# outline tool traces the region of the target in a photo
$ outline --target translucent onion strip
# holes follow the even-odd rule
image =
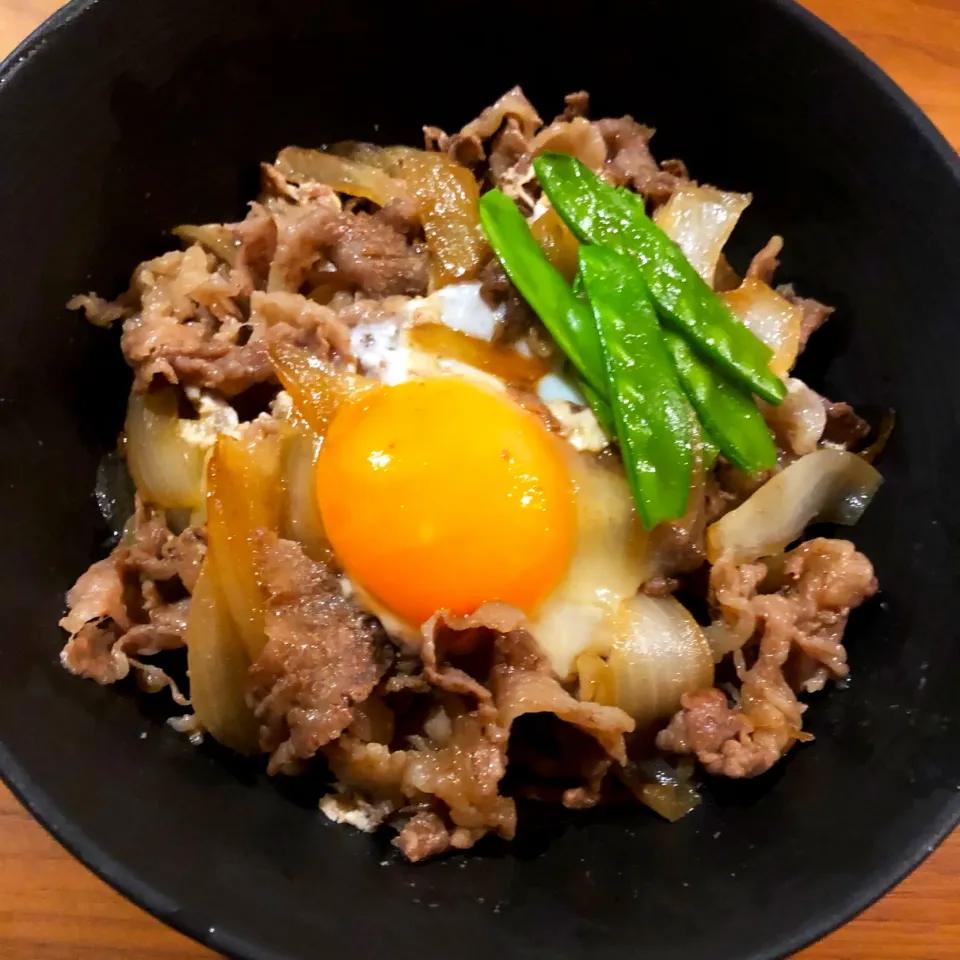
[[[319,437],[325,436],[331,420],[340,404],[366,391],[381,387],[377,381],[337,369],[308,351],[284,344],[278,344],[270,348],[270,356],[277,374],[284,388],[290,395],[295,407]]]
[[[882,482],[882,477],[871,465],[855,454],[835,449],[821,449],[797,460],[762,486],[740,506],[709,527],[707,533],[708,560],[713,564],[723,555],[735,563],[743,563],[780,553],[801,536],[806,527],[813,522],[828,522],[851,525],[858,521]]]
[[[679,709],[682,694],[713,686],[714,666],[711,650],[699,626],[682,604],[673,597],[658,598],[640,594],[623,604],[618,614],[614,642],[607,659],[612,689],[612,703],[632,716],[639,727],[670,716]]]
[[[766,421],[773,431],[780,444],[800,456],[810,454],[817,449],[827,424],[826,408],[822,397],[797,378],[788,378],[786,382],[788,390],[787,396],[778,408],[760,401],[760,406]]]
[[[546,151],[564,153],[574,156],[595,172],[601,172],[607,158],[607,147],[603,137],[596,125],[583,117],[576,117],[570,120],[559,120],[542,129],[532,140],[530,153],[534,156]]]
[[[198,243],[213,253],[228,265],[234,266],[239,248],[234,232],[228,226],[221,224],[207,224],[205,225],[183,225],[173,228],[173,234],[190,245]]]
[[[550,364],[541,357],[525,355],[511,348],[503,348],[440,323],[427,322],[413,325],[407,335],[410,343],[427,353],[440,358],[453,359],[494,376],[507,383],[524,386],[532,390],[537,382],[550,372]]]
[[[278,171],[287,179],[295,183],[311,181],[323,184],[338,192],[366,199],[382,206],[395,199],[406,197],[407,191],[402,183],[377,166],[360,160],[297,147],[288,147],[279,154],[276,164]]]
[[[125,425],[126,453],[129,469],[141,497],[148,502],[170,509],[194,509],[202,503],[205,450],[188,442],[183,434],[178,413],[178,395],[173,387],[146,393],[131,392]]]
[[[281,523],[281,536],[300,543],[309,557],[314,560],[329,562],[333,559],[329,543],[325,535],[316,494],[315,468],[322,442],[321,438],[295,413],[290,423],[284,430],[282,462],[283,483],[286,495]]]
[[[553,207],[549,207],[530,224],[532,233],[540,244],[551,263],[568,281],[572,281],[578,267],[578,257],[579,243]]]
[[[733,314],[741,320],[759,339],[775,352],[769,367],[777,376],[785,377],[792,368],[798,357],[803,313],[801,308],[792,304],[761,280],[757,278],[747,278],[739,287],[724,294],[722,298]]]
[[[619,776],[637,798],[641,802],[670,822],[675,822],[688,814],[700,804],[701,797],[690,780],[693,770],[692,757],[681,758],[683,766],[675,769],[662,759],[649,760],[638,763],[630,763],[619,772]]]
[[[722,251],[739,219],[752,200],[751,195],[726,192],[711,187],[692,184],[680,187],[656,213],[654,219],[664,232],[680,246],[687,258],[704,280],[712,287]]]
[[[208,539],[210,548],[218,558],[219,580],[226,604],[252,661],[258,657],[266,642],[264,631],[264,595],[261,575],[262,563],[261,531],[278,531],[281,507],[280,443],[279,435],[254,428],[247,431],[241,440],[226,434],[219,436],[208,466]]]
[[[431,282],[434,290],[455,282],[474,279],[482,265],[487,247],[479,218],[479,186],[472,172],[441,153],[408,150],[401,153],[400,172],[417,205],[431,257]]]
[[[200,724],[219,742],[240,753],[250,755],[258,752],[258,726],[245,701],[250,660],[246,647],[230,615],[219,585],[212,552],[208,552],[192,596],[186,635],[191,702]]]

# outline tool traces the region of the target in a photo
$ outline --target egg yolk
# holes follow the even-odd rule
[[[573,553],[576,521],[573,484],[559,443],[534,416],[492,390],[452,378],[436,378],[377,389],[341,406],[331,424],[317,463],[317,490],[324,529],[347,574],[399,617],[417,626],[441,609],[467,616],[485,601],[500,600],[531,613],[563,577]]]

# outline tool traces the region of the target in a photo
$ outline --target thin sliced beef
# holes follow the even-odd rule
[[[131,623],[124,600],[124,584],[113,558],[108,557],[93,564],[77,581],[67,594],[66,599],[68,612],[60,621],[60,626],[70,634],[75,634],[90,621],[112,620],[122,629],[127,629]]]
[[[146,391],[156,377],[187,386],[215,390],[230,397],[275,377],[268,353],[269,343],[282,341],[305,347],[325,356],[332,349],[328,334],[336,341],[332,316],[304,300],[297,312],[286,309],[283,322],[269,323],[256,309],[246,322],[235,299],[253,276],[248,267],[236,267],[230,272],[197,244],[186,251],[167,254],[138,268],[127,300],[133,298],[140,306],[124,323],[121,345],[126,359],[135,372],[135,388]],[[262,220],[262,212],[254,211],[248,221]]]
[[[795,606],[795,642],[806,657],[825,669],[827,673],[804,679],[802,686],[807,691],[821,689],[828,677],[846,677],[849,672],[846,652],[841,642],[850,611],[877,593],[878,585],[871,562],[848,541],[819,538],[799,546],[788,554],[784,568],[784,589]]]
[[[321,747],[338,737],[354,720],[354,705],[368,698],[387,664],[381,628],[343,596],[338,577],[326,565],[310,560],[298,544],[273,537],[267,540],[264,576],[268,599],[265,626],[268,644],[251,668],[250,703],[261,726],[261,747],[270,754],[269,772],[296,770],[297,762],[314,756]]]
[[[476,169],[485,161],[486,157],[483,141],[474,134],[461,134],[447,135],[441,128],[430,126],[424,126],[424,132],[425,150],[445,152],[456,162],[470,169]]]
[[[403,828],[394,843],[411,862],[417,862],[445,852],[451,846],[451,834],[443,820],[438,814],[430,811],[423,811],[414,815]]]
[[[797,692],[820,690],[829,678],[848,676],[847,656],[841,640],[851,610],[875,593],[878,587],[870,562],[848,542],[819,538],[802,545],[778,559],[762,563],[735,565],[721,558],[711,571],[711,598],[718,615],[711,640],[723,639],[723,649],[732,650],[740,684],[739,703],[729,707],[722,691],[702,691],[683,697],[681,709],[657,738],[658,747],[668,752],[695,755],[710,773],[732,777],[751,777],[767,771],[797,740],[810,738],[801,731],[804,706],[797,700]]]
[[[492,701],[496,706],[497,723],[508,734],[514,722],[522,715],[547,712],[576,727],[595,739],[609,756],[621,763],[626,762],[624,735],[634,730],[634,721],[621,710],[575,699],[560,685],[534,639],[524,628],[525,618],[521,611],[504,604],[484,604],[472,617],[454,618],[441,612],[424,625],[421,652],[426,678],[437,688],[475,698],[481,708]],[[486,640],[492,645],[493,662],[485,685],[456,667],[438,663],[438,637],[440,645],[461,654],[474,650]]]
[[[475,712],[457,712],[456,707],[448,707],[447,714],[450,721],[449,740],[435,749],[409,751],[404,777],[405,793],[409,796],[426,795],[434,797],[445,805],[453,828],[450,844],[457,846],[469,846],[492,829],[507,839],[513,839],[516,827],[516,812],[513,800],[499,794],[499,784],[506,771],[506,732],[485,721]]]
[[[146,390],[155,377],[162,377],[172,383],[183,382],[201,386],[179,367],[182,359],[211,363],[220,360],[230,353],[242,324],[241,315],[232,298],[239,293],[239,288],[230,280],[213,255],[207,253],[197,244],[182,252],[176,251],[140,265],[134,275],[130,290],[123,299],[135,301],[140,308],[124,321],[121,345],[126,360],[135,371],[137,388]]]
[[[767,772],[793,741],[784,740],[776,731],[756,730],[742,711],[728,706],[726,696],[720,689],[712,688],[685,695],[681,700],[681,709],[671,720],[667,728],[658,735],[657,746],[667,752],[696,755],[709,773],[736,778],[752,777]]]
[[[716,687],[685,694],[681,697],[681,711],[673,717],[669,725],[658,737],[658,747],[674,754],[695,754],[702,757],[718,755],[726,742],[738,737],[744,725],[742,715],[729,706],[727,696]]]
[[[503,147],[503,151],[513,150],[522,143],[521,153],[526,151],[526,145],[544,123],[519,87],[514,87],[483,111],[480,116],[463,127],[459,133],[449,136],[437,127],[424,127],[426,149],[436,149],[447,153],[458,162],[473,169],[488,159],[483,145],[492,139],[505,128],[512,129]],[[505,152],[497,163],[502,169],[507,169]],[[493,152],[498,150],[494,143]]]
[[[800,380],[791,377],[786,379],[788,393],[783,402],[777,407],[758,401],[761,411],[776,440],[779,452],[791,456],[802,456],[815,451],[822,442],[850,450],[856,449],[871,432],[871,426],[848,403],[831,401],[817,393]],[[887,428],[881,426],[880,435]]]
[[[382,224],[386,225],[399,234],[408,237],[412,237],[417,233],[421,226],[420,214],[415,203],[408,198],[398,197],[391,200],[377,212],[376,216]]]
[[[414,810],[411,819],[402,827],[395,844],[412,859],[435,855],[450,847],[467,848],[492,829],[509,840],[517,827],[514,801],[499,794],[499,783],[506,770],[506,738],[504,732],[469,709],[458,697],[447,695],[439,704],[432,723],[426,725],[436,739],[418,735],[409,749],[392,749],[383,743],[365,742],[350,733],[327,745],[323,750],[342,792],[361,797],[365,807],[379,810],[381,817],[406,809]]]
[[[513,119],[522,133],[528,138],[532,137],[544,123],[518,85],[506,93],[461,130],[461,135],[473,135],[485,141],[493,136],[507,120]]]
[[[533,330],[542,329],[539,319],[507,276],[498,258],[492,258],[482,269],[480,275],[480,293],[485,302],[494,309],[502,307],[503,311],[494,332],[494,341],[498,344],[508,345],[524,338]]]
[[[299,292],[314,264],[323,256],[323,252],[336,238],[342,211],[340,201],[332,190],[325,188],[325,193],[307,203],[276,204],[271,208],[278,235],[275,252],[269,267],[267,286],[269,292]]]
[[[537,713],[552,714],[565,723],[572,725],[595,740],[609,757],[621,764],[626,761],[624,735],[634,732],[635,724],[632,718],[619,708],[580,701],[568,693],[542,663],[535,669],[512,665],[507,656],[503,662],[495,665],[491,680],[491,687],[497,704],[501,726],[508,731],[520,716]]]
[[[859,416],[851,405],[845,402],[835,402],[822,398],[826,416],[826,423],[823,435],[823,439],[829,442],[841,445],[849,449],[853,449],[870,434],[871,428],[868,422]]]
[[[268,291],[299,292],[315,264],[319,262],[329,263],[342,283],[372,297],[396,295],[421,295],[427,292],[428,263],[425,246],[410,240],[417,227],[416,212],[408,202],[398,201],[371,215],[362,211],[341,210],[336,196],[330,192],[330,196],[312,200],[309,204],[274,207],[279,236],[275,255],[269,270]]]
[[[59,624],[71,634],[61,654],[61,663],[72,673],[105,684],[116,682],[136,669],[141,686],[153,691],[172,684],[159,669],[135,659],[184,646],[190,594],[205,552],[205,539],[200,531],[190,528],[176,536],[168,529],[159,513],[138,503],[131,534],[108,557],[92,565],[67,594],[68,611]],[[178,702],[185,702],[174,686],[173,695]]]
[[[381,739],[393,737],[391,724],[356,722],[346,735],[323,749],[340,786],[341,798],[326,799],[323,809],[339,819],[345,806],[342,797],[360,798],[366,810],[414,811],[400,831],[396,844],[411,860],[434,855],[451,847],[463,850],[491,831],[509,839],[515,832],[516,810],[512,799],[501,794],[499,787],[506,770],[507,748],[515,722],[522,716],[535,713],[553,716],[561,728],[578,734],[576,761],[567,768],[583,779],[581,785],[569,788],[571,805],[584,805],[586,796],[599,796],[600,785],[612,765],[626,760],[624,735],[633,730],[634,721],[620,710],[575,700],[557,681],[532,637],[523,628],[523,614],[503,604],[486,604],[472,617],[456,618],[440,613],[425,626],[420,651],[423,671],[417,676],[406,673],[402,685],[389,678],[384,685],[385,696],[415,697],[425,718],[417,734],[409,737],[409,748],[397,749],[393,743],[369,741],[370,730],[379,726]],[[406,700],[406,713],[418,713]]]
[[[590,100],[588,91],[582,90],[565,95],[564,99],[565,105],[564,112],[556,119],[569,121],[578,118],[587,118],[589,115]]]
[[[162,511],[139,502],[133,522],[133,534],[128,542],[123,542],[111,553],[111,560],[126,579],[136,577],[141,593],[145,584],[152,582],[176,581],[188,591],[192,590],[197,580],[206,552],[206,535],[202,528],[191,527],[176,535],[167,528]]]
[[[148,612],[148,623],[133,625],[121,638],[121,648],[128,652],[135,652],[139,655],[147,656],[184,646],[190,608],[190,598],[186,598],[172,603],[156,605]]]
[[[115,322],[124,318],[129,312],[126,304],[121,301],[108,301],[91,292],[85,295],[78,295],[72,298],[65,306],[70,310],[83,310],[87,321],[96,326],[108,328]]]
[[[320,184],[289,185],[275,172],[268,182],[273,193],[253,205],[245,221],[225,227],[236,248],[223,251],[224,261],[197,244],[139,265],[129,291],[112,305],[92,295],[73,299],[69,305],[102,325],[124,317],[121,345],[126,359],[135,372],[135,388],[146,391],[157,377],[174,384],[214,390],[229,398],[275,378],[268,347],[274,343],[290,343],[325,357],[335,352],[349,359],[348,338],[330,310],[299,295],[318,264],[343,287],[378,299],[392,294],[419,295],[427,291],[428,265],[425,247],[416,240],[417,217],[409,202],[396,202],[375,213],[344,211],[334,191]]]
[[[800,352],[804,350],[811,335],[823,325],[835,311],[835,308],[826,305],[814,299],[801,297],[797,294],[791,283],[777,287],[777,292],[792,304],[801,308],[802,313],[799,348]]]
[[[779,257],[783,249],[784,244],[783,237],[774,234],[767,243],[752,259],[746,274],[746,278],[756,278],[771,286],[776,272],[780,264]]]
[[[520,122],[512,117],[508,117],[501,131],[493,138],[489,159],[489,171],[492,182],[511,197],[523,197],[522,188],[534,178],[531,166],[532,139],[524,130]]]
[[[286,343],[310,348],[313,354],[327,358],[335,355],[344,360],[352,359],[349,330],[343,320],[328,307],[319,304],[299,294],[284,292],[269,293],[255,292],[251,299],[251,320],[254,324],[258,339],[251,342],[250,346]]]
[[[459,133],[449,136],[438,128],[428,127],[424,130],[427,149],[437,149],[447,153],[458,162],[487,176],[491,183],[522,203],[528,210],[532,209],[537,194],[533,190],[535,177],[531,164],[534,137],[543,125],[542,120],[519,87],[515,87],[482,112],[479,117],[464,127]]]
[[[667,580],[696,571],[706,562],[706,552],[705,537],[709,504],[707,498],[707,486],[702,469],[698,467],[692,481],[686,512],[682,518],[660,524],[651,534],[649,553],[656,559],[652,566],[658,572],[654,579]]]
[[[250,205],[250,212],[245,220],[230,226],[239,249],[233,267],[232,277],[238,288],[243,294],[249,296],[256,290],[266,289],[271,265],[276,255],[279,238],[278,226],[274,217],[261,203],[255,202]]]
[[[607,145],[606,174],[611,181],[618,185],[630,187],[654,203],[664,203],[685,180],[659,165],[650,151],[649,143],[655,131],[638,123],[630,116],[598,120],[594,123]]]
[[[428,261],[425,247],[410,243],[405,233],[395,229],[402,209],[394,207],[371,215],[361,212],[341,215],[334,232],[329,239],[326,253],[336,270],[363,294],[373,297],[400,295],[418,296],[426,294],[428,283]]]

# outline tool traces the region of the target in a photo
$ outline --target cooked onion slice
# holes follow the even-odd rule
[[[294,147],[288,147],[279,154],[276,164],[278,171],[291,182],[300,183],[311,181],[327,185],[334,191],[369,200],[381,206],[385,205],[391,200],[405,197],[408,193],[402,183],[377,166],[363,161],[318,151]]]
[[[416,203],[431,257],[431,286],[436,289],[455,282],[473,279],[482,265],[487,247],[479,218],[479,187],[473,173],[444,154],[407,149],[400,154],[400,173]]]
[[[245,645],[230,615],[219,585],[212,552],[208,552],[192,596],[186,635],[191,700],[196,716],[203,728],[222,744],[238,752],[250,755],[258,752],[258,724],[245,702],[250,658]]]
[[[278,344],[270,347],[270,356],[278,377],[284,387],[291,396],[294,406],[318,436],[325,436],[331,420],[340,404],[368,390],[380,388],[377,381],[340,370],[306,350],[286,344]]]
[[[178,398],[174,388],[166,388],[150,393],[131,393],[125,425],[126,453],[130,471],[141,497],[148,502],[170,509],[193,509],[202,503],[203,475],[205,452],[202,448],[186,441],[178,413]]]
[[[538,381],[551,371],[550,365],[543,357],[525,355],[509,347],[503,347],[452,328],[443,323],[426,322],[414,324],[409,330],[407,336],[410,343],[424,352],[440,358],[455,360],[492,375],[506,383],[522,386],[532,391]]]
[[[324,531],[316,493],[315,466],[323,440],[295,413],[285,431],[283,440],[282,473],[285,492],[285,505],[281,522],[281,536],[302,544],[307,555],[317,561],[332,561],[332,552]]]
[[[705,281],[712,286],[722,250],[742,214],[752,200],[751,195],[724,192],[708,186],[691,185],[681,186],[655,214],[656,223],[680,246],[687,258]]]
[[[620,777],[639,801],[670,822],[675,822],[688,814],[700,804],[702,798],[690,780],[692,765],[690,770],[674,769],[663,758],[636,763],[630,763],[620,771]]]
[[[534,236],[540,244],[551,263],[568,281],[572,281],[578,267],[578,259],[579,243],[553,207],[549,207],[531,223],[531,229]]]
[[[208,538],[210,549],[218,558],[218,577],[227,607],[252,661],[258,657],[266,641],[264,630],[264,596],[261,577],[261,531],[278,531],[281,505],[280,447],[278,434],[250,428],[241,439],[222,434],[218,439],[208,466]]]
[[[673,597],[657,598],[640,594],[622,604],[615,616],[612,646],[604,662],[601,657],[588,654],[577,659],[581,673],[581,698],[619,707],[635,719],[639,728],[670,716],[679,709],[682,694],[713,685],[713,659],[710,648],[697,623],[685,608]]]
[[[787,396],[777,408],[759,401],[764,417],[781,444],[799,456],[810,454],[816,450],[823,435],[827,422],[826,408],[822,397],[797,378],[788,378],[786,382],[788,390]]]
[[[759,558],[780,553],[792,542],[798,539],[809,524],[816,521],[852,525],[858,521],[882,482],[882,477],[874,468],[857,455],[842,450],[822,449],[799,459],[759,488],[746,502],[709,527],[707,533],[708,560],[712,563],[724,555],[735,563],[751,562]]]
[[[533,139],[531,145],[531,154],[535,156],[546,151],[568,154],[575,157],[591,169],[598,172],[603,168],[607,157],[607,146],[596,125],[583,117],[576,117],[570,120],[559,120],[542,129]]]
[[[221,224],[207,224],[205,225],[183,225],[173,228],[173,234],[190,245],[198,243],[213,253],[228,265],[234,266],[239,248],[234,232],[228,226]]]
[[[725,293],[722,298],[732,313],[742,321],[760,340],[773,350],[774,355],[770,362],[770,369],[778,376],[785,377],[793,367],[799,352],[801,327],[803,314],[802,309],[792,304],[761,280],[754,277],[749,277],[736,289]]]

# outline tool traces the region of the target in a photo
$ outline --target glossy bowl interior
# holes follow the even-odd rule
[[[0,69],[0,180],[4,229],[0,238],[0,595],[6,626],[0,646],[0,767],[7,781],[61,840],[111,883],[161,917],[225,953],[260,960],[362,952],[399,957],[649,957],[658,960],[758,960],[790,952],[862,908],[931,850],[960,814],[960,668],[956,623],[960,530],[954,485],[958,474],[960,177],[956,156],[902,94],[860,55],[806,13],[779,0],[651,0],[568,7],[532,0],[493,15],[471,5],[298,3],[262,0],[102,0],[72,4]],[[735,242],[739,265],[775,231],[787,237],[783,278],[840,309],[802,361],[801,374],[831,397],[898,414],[898,428],[882,463],[886,484],[853,538],[876,563],[883,596],[855,614],[849,633],[853,682],[810,698],[809,727],[818,739],[753,783],[709,783],[702,808],[672,827],[637,808],[571,816],[527,808],[521,838],[512,850],[492,842],[473,854],[412,867],[400,861],[385,840],[331,825],[316,811],[316,784],[274,780],[210,747],[197,750],[162,724],[158,702],[71,678],[57,666],[63,592],[100,550],[105,533],[91,495],[98,458],[117,435],[127,382],[114,337],[88,327],[62,308],[76,290],[119,291],[135,262],[172,244],[165,232],[176,223],[238,218],[256,189],[257,163],[290,142],[311,146],[345,137],[415,143],[425,122],[455,128],[518,81],[548,116],[570,89],[589,88],[597,116],[629,112],[658,128],[657,155],[684,157],[698,179],[756,195]]]

